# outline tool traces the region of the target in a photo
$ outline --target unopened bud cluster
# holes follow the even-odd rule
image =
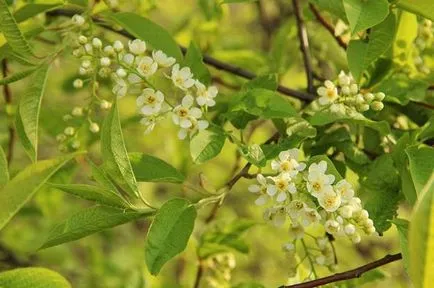
[[[208,258],[205,263],[207,270],[207,274],[204,279],[206,283],[206,287],[214,288],[227,287],[231,287],[230,283],[232,271],[236,266],[236,261],[234,255],[231,253],[219,253]]]
[[[306,228],[312,225],[321,225],[326,232],[334,236],[346,236],[354,243],[360,242],[362,232],[368,235],[377,233],[367,211],[363,209],[360,198],[354,196],[354,191],[352,185],[344,179],[337,181],[335,175],[327,174],[327,162],[312,163],[308,168],[305,163],[300,161],[300,152],[297,148],[279,153],[279,157],[271,162],[271,168],[277,173],[273,176],[257,175],[257,184],[249,186],[249,191],[258,195],[255,205],[268,205],[264,213],[264,218],[277,226],[283,226],[286,221],[290,223],[289,233],[292,243],[304,237]]]
[[[341,71],[336,82],[337,84],[327,79],[322,86],[317,89],[317,93],[320,97],[318,100],[319,104],[324,106],[329,104],[331,110],[336,112],[344,109],[344,105],[349,107],[353,107],[360,112],[365,112],[371,109],[375,111],[380,111],[384,108],[384,104],[382,102],[385,97],[385,93],[379,92],[374,94],[369,92],[362,92],[352,76],[351,73],[347,74]]]
[[[78,48],[73,51],[73,55],[81,59],[81,64],[78,71],[82,78],[91,78],[96,75],[101,78],[110,78],[113,83],[112,93],[118,97],[123,97],[127,95],[135,95],[138,112],[143,116],[141,122],[145,127],[145,133],[151,132],[158,121],[169,114],[172,118],[174,123],[179,127],[178,137],[183,140],[188,136],[192,136],[199,131],[206,129],[209,125],[208,121],[204,119],[209,107],[214,106],[218,90],[214,85],[208,87],[195,78],[189,67],[183,67],[176,63],[176,59],[167,55],[161,50],[148,51],[146,42],[138,39],[132,40],[125,44],[118,40],[105,47],[99,38],[89,38],[81,34],[77,40]],[[166,79],[174,88],[180,92],[181,96],[168,98],[163,92],[151,84],[156,77]],[[75,79],[73,86],[79,88],[83,87],[83,79]],[[178,92],[172,94],[178,95]]]
[[[418,70],[423,73],[428,74],[432,71],[427,64],[426,57],[429,52],[427,54],[426,52],[433,48],[434,42],[434,27],[431,20],[425,19],[419,24],[418,31],[418,35],[414,43],[416,49],[413,50],[414,56],[414,62]]]

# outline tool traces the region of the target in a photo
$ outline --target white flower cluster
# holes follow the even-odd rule
[[[270,176],[257,175],[257,184],[249,185],[249,191],[259,195],[255,202],[258,205],[272,204],[265,210],[264,218],[277,226],[282,226],[288,219],[290,223],[289,234],[293,241],[304,238],[305,227],[316,224],[323,226],[326,232],[335,236],[347,236],[352,242],[357,243],[361,240],[360,232],[370,235],[377,232],[367,211],[363,209],[360,198],[354,196],[354,191],[351,184],[344,179],[337,182],[334,175],[326,174],[327,168],[327,162],[312,163],[307,169],[306,164],[300,161],[300,151],[296,149],[280,152],[278,159],[271,161],[271,168],[278,174]]]
[[[232,275],[232,271],[236,266],[236,259],[232,253],[220,253],[207,258],[205,262],[206,274],[204,279],[206,282],[206,287],[214,288],[227,287],[231,287],[230,283]]]
[[[385,97],[385,93],[379,92],[374,94],[369,92],[363,93],[359,88],[351,74],[352,73],[346,74],[341,70],[337,80],[337,85],[330,80],[326,80],[323,85],[317,89],[317,94],[321,97],[317,100],[321,106],[330,105],[330,110],[335,111],[340,110],[343,104],[351,107],[355,107],[359,112],[364,112],[369,110],[380,111],[384,108],[384,104],[382,102]]]
[[[421,72],[427,74],[431,72],[429,65],[427,65],[430,61],[426,59],[426,52],[430,50],[434,45],[434,27],[431,20],[425,19],[419,24],[418,31],[418,35],[414,43],[416,49],[413,49],[414,64],[415,64],[417,69]]]
[[[136,102],[139,113],[143,116],[141,122],[146,128],[146,133],[152,132],[158,120],[171,113],[174,124],[180,127],[178,137],[183,140],[188,136],[192,136],[199,131],[206,129],[209,125],[208,121],[204,118],[208,108],[216,105],[215,98],[219,92],[215,86],[208,87],[195,78],[189,67],[181,67],[179,63],[176,63],[176,59],[167,55],[161,50],[148,51],[145,41],[137,39],[129,41],[126,48],[121,41],[116,41],[111,45],[103,46],[102,41],[98,38],[89,39],[81,34],[77,40],[78,48],[73,51],[73,55],[81,59],[81,63],[78,73],[84,77],[91,77],[97,75],[102,78],[112,77],[114,84],[112,91],[117,97],[122,97],[128,94],[136,96]],[[182,97],[169,99],[151,83],[157,77],[166,78],[180,93]],[[74,87],[80,88],[84,85],[82,79],[75,79]],[[179,104],[172,104],[175,100]]]

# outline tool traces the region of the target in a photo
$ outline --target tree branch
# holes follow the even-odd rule
[[[8,151],[6,156],[8,163],[9,166],[13,157],[14,150],[15,136],[15,130],[13,125],[11,123],[8,128],[9,137],[8,146]],[[11,105],[12,103],[12,94],[10,88],[8,84],[4,84],[6,85],[3,85],[3,92],[6,104],[6,107]],[[7,60],[6,58],[2,60],[2,73],[4,78],[6,78],[8,74],[8,69]]]
[[[304,23],[300,6],[298,0],[292,0],[297,26],[298,33],[298,37],[300,42],[300,50],[302,54],[305,70],[307,81],[307,91],[312,94],[316,93],[315,92],[313,81],[313,71],[311,58],[309,48],[309,42],[306,27]]]
[[[309,3],[309,6],[314,15],[318,21],[335,39],[341,48],[342,47],[345,51],[347,48],[347,43],[340,37],[335,35],[335,29],[320,13],[313,4]]]
[[[351,270],[345,272],[339,273],[326,277],[298,284],[285,286],[285,285],[279,287],[281,288],[308,288],[317,287],[323,285],[340,281],[352,279],[361,277],[365,273],[369,271],[392,262],[402,259],[402,253],[397,253],[399,254],[387,255],[380,259],[375,261]]]

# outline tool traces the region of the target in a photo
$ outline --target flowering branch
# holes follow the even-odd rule
[[[307,91],[312,94],[314,94],[315,90],[313,82],[313,71],[311,58],[309,50],[309,42],[306,27],[303,20],[300,7],[298,0],[292,0],[296,20],[298,33],[298,37],[300,42],[300,49],[303,56],[303,59],[307,81]]]
[[[402,259],[402,253],[397,253],[399,254],[387,255],[380,259],[375,261],[351,270],[345,272],[339,273],[326,277],[298,284],[285,286],[285,285],[278,287],[281,288],[308,288],[317,287],[331,283],[346,280],[362,277],[361,276],[365,273],[369,271],[392,262],[397,261]]]
[[[10,165],[13,156],[15,137],[15,130],[13,126],[14,125],[10,125],[8,129],[9,133],[9,137],[7,157],[8,165]],[[6,104],[6,107],[12,104],[12,94],[10,88],[8,84],[4,84],[3,87],[4,96]],[[4,78],[6,78],[8,73],[7,59],[3,59],[2,62],[2,73]]]

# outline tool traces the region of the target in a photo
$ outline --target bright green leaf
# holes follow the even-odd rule
[[[255,2],[260,0],[224,0],[220,3],[225,4],[238,3],[251,2]]]
[[[146,18],[140,16],[134,13],[126,12],[121,12],[111,15],[108,17],[124,28],[130,33],[136,37],[143,40],[152,45],[154,49],[158,49],[161,50],[168,55],[176,58],[178,62],[182,62],[182,54],[180,48],[170,34],[162,27]]]
[[[186,246],[194,227],[194,224],[197,214],[195,207],[186,200],[177,198],[167,201],[158,211],[150,227],[147,237],[145,247],[145,258],[148,269],[153,275],[157,275],[166,262],[184,250]]]
[[[214,129],[203,130],[198,133],[191,139],[190,144],[190,153],[192,158],[194,162],[198,164],[203,163],[215,157],[219,154],[223,147],[225,142],[226,136],[218,129],[214,128]]]
[[[18,72],[17,72],[2,79],[0,79],[0,85],[4,85],[8,84],[13,83],[22,79],[30,75],[34,72],[35,72],[38,67],[34,67]]]
[[[309,1],[318,6],[321,10],[325,10],[345,21],[348,21],[347,18],[343,2],[342,0],[311,0]]]
[[[409,66],[415,69],[414,65],[413,52],[414,46],[413,44],[418,34],[418,23],[417,16],[413,14],[404,11],[400,13],[398,18],[399,22],[397,29],[396,35],[393,48],[393,57],[394,61],[401,65]]]
[[[404,219],[400,219],[398,218],[391,221],[396,227],[399,233],[400,245],[403,257],[404,265],[406,269],[407,271],[409,267],[409,260],[408,241],[408,237],[409,221]]]
[[[30,3],[26,5],[17,10],[14,14],[15,19],[17,23],[19,23],[31,18],[39,14],[50,10],[56,7],[60,7],[63,3],[51,4]]]
[[[16,120],[16,124],[17,132],[23,146],[33,162],[37,162],[38,150],[38,129],[40,109],[43,95],[44,95],[48,73],[49,65],[44,65],[37,69],[31,80],[25,92],[20,99]]]
[[[278,79],[277,74],[267,74],[269,75],[264,75],[258,76],[255,78],[249,81],[243,85],[242,89],[246,91],[253,89],[258,88],[266,89],[274,91],[277,89],[278,85]]]
[[[410,100],[414,100],[419,101],[425,98],[429,83],[421,79],[415,78],[411,78],[405,73],[394,73],[385,79],[376,87],[376,91],[382,92],[386,94],[385,101],[390,102],[397,103],[401,105],[407,105]]]
[[[350,26],[351,30],[353,34],[365,30],[378,24],[386,18],[389,13],[389,4],[387,0],[343,0],[344,7]]]
[[[410,172],[416,191],[421,191],[428,181],[434,169],[434,148],[424,145],[419,146],[413,146],[406,149],[406,151],[409,161],[409,168]]]
[[[117,184],[131,196],[138,197],[139,195],[137,184],[131,164],[129,160],[123,137],[119,116],[117,101],[115,101],[109,114],[106,118],[103,125],[101,133],[101,148],[104,162],[103,165],[104,169]]]
[[[0,192],[0,203],[2,203],[2,209],[0,209],[0,231],[10,220],[26,203],[46,182],[57,171],[70,160],[78,154],[72,154],[54,159],[41,161],[33,164],[27,167],[6,184]]]
[[[368,41],[360,40],[354,40],[350,41],[347,51],[348,65],[355,79],[360,79],[364,70],[389,49],[393,42],[394,38],[396,22],[396,18],[394,14],[390,14],[384,21],[372,28]]]
[[[71,284],[61,275],[55,271],[44,268],[38,267],[31,267],[27,268],[20,268],[7,271],[0,273],[0,287],[11,288],[72,288]]]
[[[243,157],[249,162],[256,166],[260,167],[264,167],[266,165],[267,159],[259,144],[253,144],[249,146],[245,145],[239,147],[240,152]]]
[[[184,63],[184,65],[190,68],[194,76],[194,78],[206,85],[209,85],[211,82],[211,76],[208,69],[204,63],[203,60],[202,54],[199,47],[192,41],[189,47],[185,56]]]
[[[70,194],[81,198],[87,200],[96,202],[103,205],[115,207],[120,208],[126,208],[130,205],[120,195],[113,191],[108,189],[97,186],[81,184],[55,184],[51,183],[50,186],[58,189]]]
[[[400,0],[396,2],[397,6],[410,12],[415,13],[423,17],[430,19],[434,22],[434,2],[431,0]]]
[[[434,205],[434,172],[431,176],[422,189],[417,191],[420,196],[413,211],[410,222],[409,235],[409,270],[411,279],[414,285],[414,287],[427,288],[431,287],[434,280]]]
[[[158,182],[177,183],[181,183],[185,180],[185,176],[181,174],[178,170],[166,162],[160,159],[150,155],[141,153],[129,153],[129,158],[137,181],[142,182]]]

